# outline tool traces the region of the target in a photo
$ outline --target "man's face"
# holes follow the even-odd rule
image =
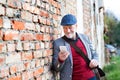
[[[77,27],[76,23],[75,25],[73,25],[63,26],[63,29],[66,37],[69,38],[75,38]]]

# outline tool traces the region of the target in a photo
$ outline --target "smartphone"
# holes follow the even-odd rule
[[[59,49],[60,47],[60,51],[67,51],[67,50],[66,46],[60,46]]]

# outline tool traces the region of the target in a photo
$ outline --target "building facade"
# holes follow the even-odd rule
[[[0,52],[0,80],[52,80],[53,75],[50,69],[51,64],[52,60],[52,53],[53,55],[52,48],[52,41],[56,39],[63,35],[63,33],[61,30],[60,21],[62,17],[63,16],[68,13],[71,13],[77,16],[79,29],[78,27],[78,32],[83,33],[89,36],[92,41],[94,45],[94,47],[97,51],[99,55],[100,61],[100,65],[104,67],[104,52],[103,29],[104,25],[103,20],[103,13],[104,11],[103,6],[101,0],[49,0],[0,0]]]

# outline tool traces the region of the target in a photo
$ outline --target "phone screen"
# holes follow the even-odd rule
[[[67,51],[67,50],[66,46],[60,46],[60,51]]]

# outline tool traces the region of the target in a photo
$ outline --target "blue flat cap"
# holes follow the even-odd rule
[[[61,24],[62,26],[73,25],[77,23],[77,20],[75,16],[71,14],[68,14],[64,16],[63,17],[61,21]]]

